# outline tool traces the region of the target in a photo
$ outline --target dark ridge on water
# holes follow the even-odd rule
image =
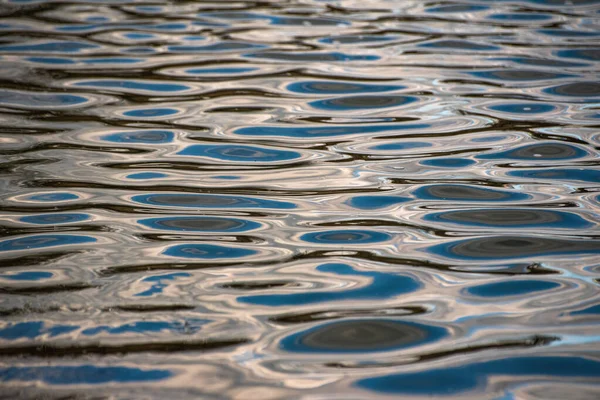
[[[600,399],[600,160],[600,0],[304,0],[300,1],[2,0],[0,12],[0,399],[299,399],[428,398],[490,400]]]

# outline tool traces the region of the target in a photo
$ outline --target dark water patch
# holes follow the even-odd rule
[[[492,110],[501,112],[509,114],[539,114],[551,112],[556,110],[556,106],[550,104],[536,103],[531,103],[508,103],[492,105],[487,107]]]
[[[92,328],[86,328],[81,331],[81,335],[86,336],[92,336],[100,334],[118,335],[132,333],[142,334],[168,332],[169,333],[179,333],[192,334],[198,332],[210,320],[187,319],[184,321],[138,321],[116,326],[99,325]]]
[[[500,50],[500,47],[494,45],[484,44],[469,41],[461,40],[439,40],[437,41],[420,44],[417,46],[421,48],[436,49],[447,49],[469,51],[495,51]]]
[[[412,192],[417,198],[427,200],[440,200],[476,202],[510,202],[527,200],[532,197],[524,193],[507,191],[481,187],[465,185],[447,184],[439,184],[435,185],[424,186]]]
[[[412,322],[381,319],[358,319],[342,321],[330,322],[287,336],[281,340],[280,346],[284,351],[306,353],[364,353],[394,351],[419,346],[438,341],[449,335],[446,329],[436,326]]]
[[[460,240],[428,247],[428,252],[450,258],[469,260],[486,260],[536,257],[588,255],[600,253],[600,241],[581,239],[563,239],[513,235],[515,236],[494,236]]]
[[[215,217],[191,217],[167,217],[142,219],[137,222],[152,229],[159,229],[181,231],[204,232],[242,232],[257,229],[262,225],[252,221],[233,218]]]
[[[434,159],[425,160],[420,162],[421,165],[437,167],[444,168],[463,168],[471,166],[477,163],[473,160],[464,158],[438,158]]]
[[[24,272],[10,273],[0,273],[0,279],[15,281],[39,281],[49,279],[55,275],[51,272],[41,271],[22,271]]]
[[[520,209],[506,209],[481,209],[459,210],[441,212],[433,213],[429,213],[422,218],[426,221],[447,223],[468,226],[495,228],[528,228],[539,227],[561,229],[587,229],[595,225],[577,214],[560,211],[524,208]]]
[[[391,236],[385,233],[373,231],[351,230],[338,230],[334,231],[330,231],[301,234],[300,240],[314,243],[331,244],[357,244],[355,245],[364,244],[375,243],[390,240]]]
[[[501,81],[534,81],[558,79],[573,77],[574,75],[569,74],[555,73],[547,71],[528,70],[522,69],[523,70],[511,69],[503,69],[499,70],[479,71],[469,72],[470,75],[483,78]]]
[[[600,33],[596,32],[586,31],[571,31],[559,29],[540,29],[536,32],[546,35],[558,37],[579,38],[584,38],[595,37],[600,36]]]
[[[84,221],[89,219],[92,217],[88,214],[76,213],[55,213],[51,214],[47,214],[31,215],[22,217],[18,220],[31,224],[42,225],[52,225],[72,223]]]
[[[543,142],[521,146],[516,148],[494,153],[477,156],[480,159],[493,159],[532,160],[569,160],[578,159],[587,156],[588,152],[576,146],[561,142],[542,141]]]
[[[584,63],[571,62],[562,60],[550,59],[546,59],[526,57],[498,57],[493,60],[502,61],[510,61],[517,64],[534,66],[549,67],[563,67],[567,68],[574,67],[580,67],[588,65]]]
[[[558,180],[567,181],[579,181],[596,183],[600,183],[600,170],[596,170],[583,168],[576,169],[562,168],[550,168],[552,169],[517,170],[509,171],[507,174],[514,177],[533,179],[556,181]]]
[[[270,318],[270,321],[279,324],[296,324],[338,319],[352,317],[356,318],[361,317],[371,317],[378,316],[385,317],[396,316],[419,315],[424,314],[429,310],[421,306],[407,306],[405,307],[398,307],[370,309],[359,309],[345,308],[338,311],[329,310],[325,311],[318,311],[305,313],[297,312],[280,315]]]
[[[52,234],[54,235],[35,235],[0,241],[0,252],[27,250],[36,249],[67,245],[75,245],[95,242],[98,240],[90,236],[76,235]]]
[[[272,60],[294,62],[336,62],[359,61],[375,61],[380,59],[380,57],[375,55],[359,54],[349,54],[337,52],[287,52],[265,51],[263,52],[247,54],[244,57],[251,58],[265,59]]]
[[[184,70],[185,74],[192,75],[228,75],[245,73],[252,72],[261,70],[260,68],[252,67],[226,67],[214,68],[193,68]]]
[[[147,172],[141,172],[143,173],[138,173],[130,174],[125,177],[128,179],[141,180],[156,179],[165,178],[169,176],[169,175],[163,173]]]
[[[495,20],[512,22],[523,21],[529,22],[530,21],[545,21],[553,19],[553,16],[549,14],[535,13],[499,13],[495,14],[492,14],[487,17],[490,19]]]
[[[454,13],[475,12],[487,10],[490,8],[488,6],[473,4],[457,4],[453,5],[445,5],[434,7],[428,8],[424,11],[431,13]]]
[[[104,88],[109,89],[126,90],[128,89],[137,91],[156,92],[160,93],[179,92],[189,90],[192,88],[186,85],[169,83],[159,83],[150,81],[128,80],[88,80],[86,81],[80,81],[75,83],[74,86],[102,89]]]
[[[370,278],[370,284],[358,288],[346,290],[324,290],[296,293],[241,296],[236,299],[240,302],[274,307],[290,305],[297,305],[314,304],[334,301],[351,300],[388,299],[406,293],[414,292],[420,288],[421,284],[409,276],[372,271],[360,271],[346,264],[336,263],[318,265],[316,271],[341,276],[361,276]]]
[[[398,36],[390,35],[382,35],[369,34],[365,35],[339,35],[323,38],[318,41],[321,43],[337,45],[349,45],[365,43],[373,43],[393,41],[398,39]]]
[[[297,207],[294,203],[239,196],[214,195],[202,194],[177,194],[159,193],[157,194],[137,195],[132,197],[132,201],[144,204],[160,206],[195,208],[253,208],[280,209],[293,209]]]
[[[600,315],[600,304],[595,305],[571,312],[570,315]]]
[[[373,146],[368,149],[372,150],[383,151],[408,150],[411,149],[432,147],[432,144],[427,142],[398,142],[396,143],[387,143]]]
[[[287,85],[286,90],[296,93],[309,94],[349,94],[364,93],[385,92],[405,89],[405,86],[393,85],[368,84],[353,82],[327,81],[303,81],[301,82],[295,82]]]
[[[600,82],[592,81],[586,82],[578,82],[565,84],[557,86],[544,89],[543,92],[554,95],[560,96],[577,97],[581,98],[592,97],[596,97],[600,96]]]
[[[417,97],[411,96],[371,95],[369,96],[347,96],[338,98],[315,101],[308,103],[311,107],[319,109],[337,111],[360,109],[385,108],[396,107],[413,103],[419,100]]]
[[[162,254],[173,257],[203,259],[225,259],[245,257],[259,253],[254,250],[236,247],[230,247],[217,245],[203,244],[197,244],[191,243],[189,244],[185,244],[173,246],[166,249]]]
[[[500,297],[504,299],[509,296],[529,295],[529,294],[546,291],[560,287],[561,285],[555,282],[539,280],[510,280],[508,281],[496,282],[472,286],[466,289],[465,292],[473,296],[486,297]]]
[[[112,383],[147,382],[164,380],[175,375],[170,370],[162,369],[144,369],[120,366],[110,366],[88,365],[82,365],[48,366],[16,367],[18,366],[0,368],[0,382],[41,382],[48,385],[96,385]]]
[[[581,49],[569,49],[561,50],[556,52],[556,56],[563,58],[567,58],[578,59],[597,62],[600,61],[600,48],[583,48]]]
[[[82,106],[89,105],[92,99],[83,96],[68,94],[28,92],[0,89],[0,105],[24,109],[46,109],[65,108],[65,109]]]
[[[293,151],[289,151],[272,148],[243,145],[198,145],[189,146],[177,153],[179,155],[205,157],[212,158],[217,160],[239,162],[257,162],[261,163],[266,162],[273,162],[293,160],[301,157],[300,153]]]
[[[432,125],[426,124],[383,124],[381,125],[357,125],[335,126],[312,126],[292,127],[276,126],[254,127],[244,127],[235,130],[235,133],[244,136],[271,136],[294,137],[304,138],[333,137],[347,135],[352,135],[387,132],[394,131],[426,129]]]
[[[84,42],[68,41],[49,41],[49,42],[18,44],[6,44],[0,45],[0,53],[25,53],[29,54],[42,53],[69,54],[73,54],[85,52],[86,50],[97,49],[101,46],[98,45]]]
[[[149,108],[147,109],[139,109],[131,110],[123,112],[123,116],[129,117],[150,118],[155,118],[171,116],[179,113],[180,111],[176,109],[170,108]]]
[[[404,203],[412,200],[411,198],[398,196],[355,196],[348,200],[348,204],[352,207],[365,210],[374,209],[386,208],[391,206]]]
[[[180,52],[204,53],[223,52],[233,52],[244,51],[254,49],[263,49],[269,46],[242,42],[221,42],[203,46],[193,45],[177,45],[169,46],[168,50],[175,53]]]
[[[442,368],[432,368],[420,371],[386,375],[363,379],[357,382],[358,387],[383,393],[414,395],[455,395],[487,386],[488,381],[498,376],[513,376],[521,378],[532,378],[536,376],[542,376],[568,380],[586,378],[591,381],[600,374],[600,363],[596,359],[574,356],[513,356],[489,361],[480,361]]]
[[[143,143],[147,144],[166,143],[172,142],[176,134],[172,131],[166,130],[143,130],[139,131],[132,131],[120,132],[102,136],[101,139],[106,141],[120,143]]]

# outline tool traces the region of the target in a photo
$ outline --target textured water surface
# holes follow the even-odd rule
[[[392,0],[190,1],[130,0],[3,0],[0,9],[0,398],[254,399],[322,399],[435,398],[500,400],[600,398],[600,167],[600,2],[596,0]]]

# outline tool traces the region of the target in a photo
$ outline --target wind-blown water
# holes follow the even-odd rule
[[[2,398],[259,399],[467,398],[472,399],[595,399],[600,397],[600,239],[598,150],[600,145],[600,3],[596,0],[471,0],[438,2],[381,0],[223,1],[11,0],[0,3],[0,316],[0,393]]]

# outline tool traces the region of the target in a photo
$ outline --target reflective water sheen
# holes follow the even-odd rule
[[[493,400],[600,399],[600,167],[600,0],[304,0],[300,1],[6,0],[0,2],[0,316],[0,397],[10,399],[351,399],[428,398]]]

